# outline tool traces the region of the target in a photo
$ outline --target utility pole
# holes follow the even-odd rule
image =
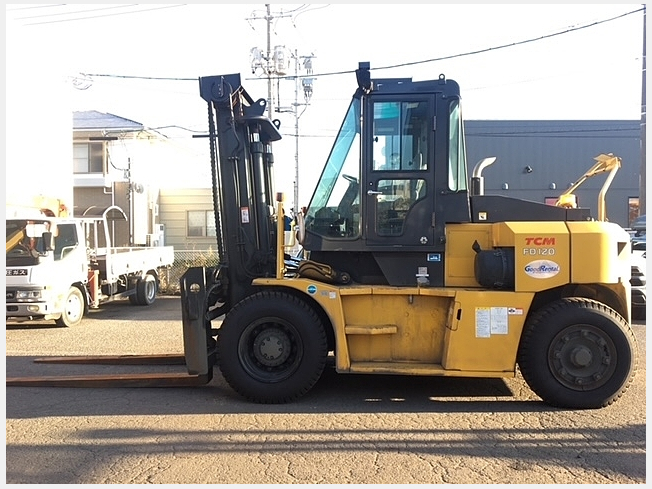
[[[266,36],[267,41],[266,50],[266,59],[267,65],[266,69],[268,86],[268,115],[269,119],[273,119],[273,106],[272,85],[271,76],[272,72],[271,59],[271,22],[272,18],[270,8],[270,4],[266,4],[266,19],[267,23]]]
[[[129,156],[127,159],[127,166],[126,175],[128,183],[127,190],[127,196],[129,211],[129,247],[133,246],[134,242],[134,204],[133,200],[134,196],[133,187],[133,183],[131,173],[131,159]]]
[[[295,97],[293,110],[295,118],[295,169],[294,192],[294,205],[293,207],[295,215],[300,211],[299,200],[299,119],[309,104],[313,91],[313,78],[302,78],[301,82],[304,94],[304,104],[299,104],[298,98],[299,90],[299,62],[300,58],[296,49],[293,56],[295,63]],[[308,74],[312,74],[312,61],[313,55],[303,57],[303,66]],[[304,105],[304,109],[299,114],[299,106]]]
[[[285,61],[283,58],[283,52],[278,45],[272,52],[271,39],[271,24],[273,19],[280,18],[289,17],[289,14],[278,13],[272,14],[270,4],[265,4],[266,10],[265,15],[261,18],[266,21],[266,49],[264,53],[257,47],[252,48],[250,52],[251,54],[252,73],[256,74],[257,69],[261,69],[266,76],[268,88],[267,110],[269,119],[273,119],[274,109],[274,102],[272,84],[272,80],[273,76],[285,75],[284,69]],[[261,20],[254,11],[251,16],[245,20]]]
[[[267,78],[268,86],[268,117],[273,120],[275,113],[292,112],[294,116],[295,158],[294,192],[293,209],[295,214],[300,211],[298,194],[299,188],[299,119],[308,105],[313,92],[313,78],[299,76],[299,62],[303,61],[303,67],[308,75],[313,74],[312,65],[313,54],[306,56],[299,56],[297,50],[291,51],[282,45],[276,45],[272,50],[271,41],[271,21],[276,18],[290,17],[290,14],[273,14],[270,9],[270,4],[266,4],[266,13],[264,18],[267,24],[267,45],[265,53],[261,48],[255,47],[251,49],[251,67],[254,74],[260,69]],[[272,77],[291,79],[287,74],[289,67],[289,57],[294,58],[294,79],[295,89],[294,102],[291,107],[280,107],[280,85],[277,89],[276,104],[274,99]],[[305,103],[299,104],[300,78],[304,94]],[[247,20],[260,20],[254,12]],[[303,110],[299,113],[299,106],[304,106]]]
[[[295,214],[300,211],[298,191],[299,193],[299,119],[308,106],[313,93],[313,85],[314,79],[310,77],[300,77],[299,72],[299,62],[303,59],[303,66],[307,74],[312,74],[312,60],[315,55],[303,56],[299,56],[296,48],[291,56],[294,58],[294,79],[295,89],[294,102],[291,108],[287,108],[281,107],[277,108],[277,112],[292,112],[294,116],[295,122],[294,134],[295,140],[295,169],[293,210]],[[304,98],[304,103],[299,103],[299,82],[300,78],[303,90]],[[304,106],[303,110],[299,112],[300,106]]]
[[[294,82],[295,86],[294,112],[295,120],[295,175],[293,191],[293,203],[294,215],[296,215],[300,210],[298,206],[299,172],[299,124],[298,103],[299,80],[298,75],[298,56],[296,48],[294,52],[295,70]]]

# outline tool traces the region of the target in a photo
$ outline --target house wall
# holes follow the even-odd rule
[[[107,208],[113,205],[120,207],[129,220],[129,210],[127,195],[127,184],[117,182],[114,186],[114,193],[112,196],[112,189],[100,187],[79,187],[75,188],[75,216],[80,217],[84,215],[98,216]],[[126,247],[130,246],[130,231],[129,221],[117,222],[112,225],[112,232],[113,246],[122,247]],[[133,242],[134,245],[145,244]]]
[[[126,227],[120,225],[120,231],[116,235],[114,246],[145,246],[153,243],[156,232],[158,201],[158,183],[156,177],[161,173],[157,165],[161,160],[160,155],[162,147],[168,147],[159,138],[151,136],[145,131],[119,131],[115,132],[119,140],[106,142],[106,159],[104,173],[78,173],[74,175],[75,216],[86,212],[97,213],[113,204],[120,207],[126,215],[129,223]],[[102,130],[77,130],[73,136],[73,142],[87,142],[92,136],[102,136]],[[117,116],[106,115],[106,117],[119,120]]]
[[[213,209],[212,198],[212,188],[165,188],[160,190],[159,199],[159,221],[165,225],[165,244],[174,246],[175,251],[186,250],[193,250],[200,251],[217,249],[216,237],[187,237],[187,211],[209,211]]]

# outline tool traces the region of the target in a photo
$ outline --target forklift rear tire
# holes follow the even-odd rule
[[[625,319],[612,309],[596,301],[583,298],[566,298],[555,302],[535,312],[525,325],[518,353],[518,363],[523,377],[532,390],[545,402],[556,407],[576,409],[594,409],[608,406],[621,397],[631,383],[637,368],[637,353],[636,342],[633,332]]]
[[[151,305],[155,301],[158,288],[156,278],[152,274],[148,274],[143,278],[139,279],[136,286],[136,304],[146,306]]]
[[[323,324],[316,312],[306,303],[294,295],[280,291],[261,291],[239,302],[226,316],[220,328],[217,341],[217,347],[220,369],[225,379],[233,389],[248,400],[259,403],[284,403],[292,401],[307,393],[321,377],[328,353],[327,340]]]
[[[60,318],[56,319],[55,322],[57,326],[66,327],[71,327],[79,325],[82,321],[85,309],[85,303],[83,294],[78,288],[73,286],[69,290],[65,301],[64,310]]]

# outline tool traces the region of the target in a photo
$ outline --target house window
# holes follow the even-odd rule
[[[73,143],[73,169],[74,173],[103,173],[104,165],[104,143]]]
[[[212,211],[187,211],[187,237],[216,237],[215,220],[215,213]]]

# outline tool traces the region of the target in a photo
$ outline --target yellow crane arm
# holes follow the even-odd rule
[[[8,252],[15,247],[22,241],[25,236],[23,229],[17,230],[9,236],[6,237],[6,252]]]
[[[610,172],[599,194],[598,201],[598,221],[606,221],[606,193],[614,178],[616,173],[621,166],[621,158],[611,154],[601,154],[594,158],[596,162],[584,175],[560,195],[555,205],[562,207],[576,207],[576,200],[573,192],[585,181],[589,178],[605,172]]]

